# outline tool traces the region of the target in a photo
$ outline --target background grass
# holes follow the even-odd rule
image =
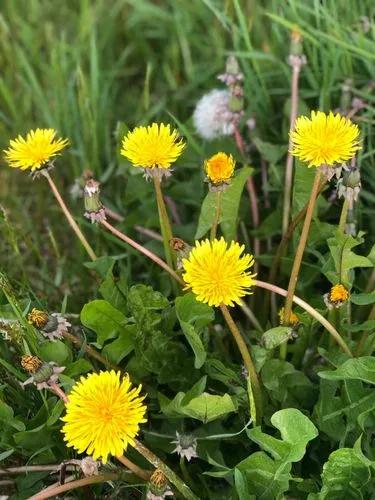
[[[82,218],[81,200],[69,200],[69,187],[87,167],[102,181],[104,201],[126,217],[123,226],[132,234],[135,222],[154,229],[158,224],[151,189],[140,177],[131,175],[118,156],[120,133],[137,124],[153,120],[178,121],[181,131],[190,139],[189,148],[168,186],[168,193],[178,205],[183,225],[175,229],[178,236],[193,239],[197,216],[205,188],[200,181],[203,156],[215,148],[215,144],[200,146],[196,140],[190,118],[196,101],[205,91],[220,85],[215,76],[223,70],[226,56],[232,52],[238,57],[245,75],[247,116],[256,117],[256,133],[262,140],[277,144],[287,144],[290,69],[287,63],[290,30],[298,28],[304,36],[304,51],[308,60],[301,77],[301,108],[336,109],[340,104],[343,82],[350,78],[354,95],[366,100],[370,105],[359,119],[366,147],[360,158],[363,180],[359,217],[362,228],[374,229],[374,117],[372,84],[374,80],[375,56],[374,27],[364,31],[365,17],[372,20],[374,8],[372,0],[298,1],[181,0],[150,1],[146,0],[90,0],[58,2],[54,0],[3,0],[0,21],[0,142],[3,149],[9,139],[34,127],[53,127],[71,140],[71,148],[58,161],[54,177],[99,255],[106,250],[126,258],[121,247]],[[24,173],[10,170],[3,162],[0,171],[0,202],[2,206],[0,265],[22,289],[27,288],[54,305],[61,304],[62,297],[77,294],[82,298],[72,304],[73,309],[93,294],[92,283],[80,264],[83,254],[42,179],[33,181]],[[276,207],[281,192],[284,162],[282,158],[271,172],[271,199]],[[137,281],[148,275],[149,264],[128,252],[126,259],[128,273],[137,272]],[[146,241],[155,251],[162,252],[160,244]],[[260,157],[256,152],[253,159],[254,167],[259,169]]]

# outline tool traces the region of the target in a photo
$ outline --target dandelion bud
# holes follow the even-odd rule
[[[153,474],[152,474],[148,485],[149,489],[146,496],[147,500],[162,500],[169,496],[174,496],[169,486],[167,478],[164,474],[160,469],[156,469]]]
[[[342,284],[337,284],[332,286],[329,292],[323,296],[324,301],[328,309],[338,308],[342,306],[349,298],[350,294],[348,289]]]
[[[106,219],[105,211],[103,206],[100,200],[100,186],[99,182],[98,182],[93,179],[91,179],[86,182],[84,189],[84,200],[85,210],[84,216],[89,219],[91,223],[100,222]]]
[[[291,34],[290,43],[290,50],[288,60],[289,65],[299,70],[302,65],[306,64],[306,58],[304,54],[303,55],[302,38],[301,34],[298,30],[294,30]]]
[[[339,198],[343,197],[347,199],[351,204],[355,201],[357,201],[358,197],[361,187],[361,180],[360,173],[359,169],[355,168],[350,169],[345,169],[341,179],[340,178],[337,184],[337,192]]]
[[[196,458],[198,456],[196,451],[197,447],[197,439],[193,435],[187,434],[179,434],[176,430],[176,440],[172,441],[172,443],[177,445],[173,451],[173,453],[177,453],[181,457],[185,457],[189,462],[192,458]]]
[[[226,72],[218,76],[218,79],[224,83],[229,87],[231,87],[238,82],[243,81],[244,76],[240,69],[237,59],[232,55],[227,58],[226,65]]]
[[[57,366],[55,362],[44,363],[43,365],[40,361],[40,366],[33,372],[28,371],[33,375],[20,385],[23,387],[32,383],[36,386],[38,390],[47,389],[50,387],[50,384],[55,384],[58,380],[59,376],[66,368]],[[32,368],[33,363],[37,364],[38,361],[26,360],[24,362],[25,366],[29,366]]]

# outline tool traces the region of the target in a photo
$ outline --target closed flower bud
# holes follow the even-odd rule
[[[100,200],[100,183],[94,180],[95,179],[91,179],[86,182],[84,189],[84,199],[85,211],[84,216],[89,219],[91,223],[100,222],[106,220],[106,216],[104,208]]]

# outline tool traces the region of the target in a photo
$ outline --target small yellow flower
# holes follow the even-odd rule
[[[338,114],[334,115],[331,111],[328,115],[320,111],[311,111],[311,119],[305,116],[299,117],[296,121],[294,131],[290,132],[293,145],[291,153],[302,160],[309,163],[309,167],[318,167],[324,165],[332,166],[336,163],[341,163],[351,159],[360,147],[358,142],[359,128],[348,119]]]
[[[131,388],[131,384],[128,374],[121,379],[121,374],[112,370],[98,373],[92,373],[86,377],[81,377],[80,381],[75,384],[69,396],[69,401],[66,405],[66,414],[62,419],[65,423],[61,431],[65,434],[64,439],[69,447],[73,447],[80,453],[86,452],[96,460],[100,458],[106,464],[109,455],[121,456],[129,443],[134,444],[133,438],[138,434],[140,424],[146,421],[145,417],[146,407],[143,403],[144,397],[140,397],[141,385],[137,388]]]
[[[143,126],[137,127],[126,135],[122,142],[121,154],[132,162],[133,166],[153,169],[154,168],[168,169],[177,159],[181,154],[185,146],[184,142],[179,137],[178,130],[171,130],[170,125],[153,123],[152,125],[147,127]]]
[[[325,303],[329,309],[341,307],[349,298],[350,295],[348,289],[344,285],[340,284],[335,284],[337,285],[332,286],[328,293],[324,295],[324,299]]]
[[[289,325],[294,326],[298,324],[299,323],[299,319],[297,315],[293,312],[292,311],[289,317]],[[280,320],[280,324],[283,324],[284,322],[284,307],[283,307],[279,310],[278,315]]]
[[[235,165],[235,161],[232,156],[227,154],[223,152],[219,152],[207,160],[206,160],[204,164],[205,172],[209,181],[214,184],[228,183],[232,177],[234,172]]]
[[[244,245],[240,246],[237,242],[230,242],[229,248],[223,237],[219,240],[210,241],[207,239],[201,242],[197,241],[190,253],[188,258],[182,261],[185,272],[182,276],[186,284],[185,290],[191,288],[198,301],[207,303],[211,306],[219,306],[222,304],[234,306],[234,303],[240,303],[240,298],[249,293],[249,290],[253,283],[254,274],[249,273],[248,270],[254,263],[253,255],[245,254],[241,257],[244,250]]]
[[[70,143],[67,139],[55,139],[56,131],[53,129],[39,129],[32,130],[26,135],[26,139],[20,135],[15,139],[10,141],[10,148],[4,151],[6,160],[11,167],[18,168],[22,170],[31,169],[32,172],[39,169],[54,157]]]
[[[48,313],[44,312],[44,311],[33,308],[31,312],[28,315],[28,322],[32,325],[38,329],[43,329],[46,325],[49,319],[49,317]]]

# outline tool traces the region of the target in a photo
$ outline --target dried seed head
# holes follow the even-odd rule
[[[37,356],[27,355],[23,355],[21,359],[20,363],[23,369],[29,373],[33,374],[37,372],[38,369],[42,366],[42,362]]]
[[[44,311],[33,308],[31,312],[27,315],[28,322],[36,328],[39,329],[43,329],[47,324],[49,317],[48,313]]]

